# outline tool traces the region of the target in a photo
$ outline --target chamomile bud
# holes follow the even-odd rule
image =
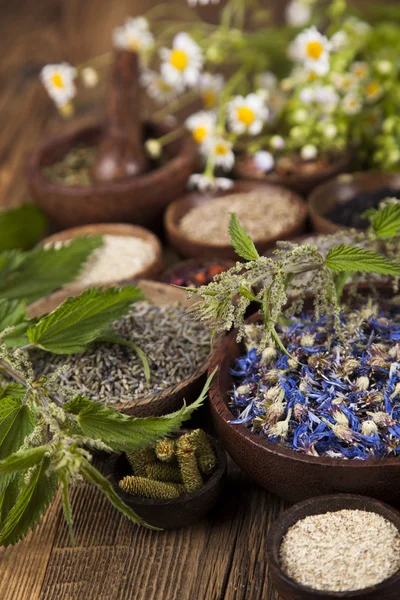
[[[327,125],[324,130],[324,134],[327,139],[334,139],[336,136],[338,132],[338,130],[335,124],[332,123],[332,124]]]
[[[303,108],[300,108],[296,110],[294,114],[294,119],[296,123],[303,123],[307,120],[308,116],[307,110]]]
[[[302,148],[300,153],[303,160],[313,160],[317,157],[318,153],[317,147],[311,144],[308,144]]]
[[[264,172],[270,172],[274,167],[275,163],[273,155],[267,151],[259,151],[254,154],[253,159],[254,164],[257,170]]]
[[[380,60],[375,63],[376,70],[383,75],[387,75],[391,73],[393,67],[391,62],[388,60]]]
[[[277,150],[282,150],[284,149],[286,144],[284,138],[279,135],[275,135],[271,137],[270,141],[270,145],[272,149]]]
[[[162,151],[162,147],[158,140],[154,139],[150,139],[146,141],[145,146],[146,150],[150,157],[155,159],[160,157]]]
[[[82,81],[85,87],[89,88],[93,88],[96,87],[99,81],[99,77],[97,71],[91,67],[84,67],[80,73]]]

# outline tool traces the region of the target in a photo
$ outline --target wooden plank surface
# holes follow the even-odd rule
[[[227,488],[216,509],[203,521],[185,530],[157,533],[134,527],[125,519],[93,488],[85,485],[74,490],[73,499],[77,547],[71,548],[58,497],[39,528],[16,546],[0,550],[0,599],[5,600],[241,600],[276,600],[268,580],[265,552],[265,535],[270,524],[282,508],[282,502],[250,483],[231,462]],[[103,0],[15,0],[8,2],[1,0],[2,18],[0,25],[0,85],[0,205],[13,206],[29,199],[23,176],[24,154],[45,134],[68,126],[61,121],[37,79],[41,66],[46,63],[64,60],[77,63],[109,49],[112,29],[130,14],[138,14],[159,2],[146,0],[121,0],[110,2]],[[77,119],[85,119],[97,109],[88,104]],[[213,9],[206,17],[215,18],[217,8]]]

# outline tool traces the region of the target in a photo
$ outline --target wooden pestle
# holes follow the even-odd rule
[[[107,121],[92,170],[92,177],[95,182],[109,182],[139,175],[148,170],[149,166],[144,147],[142,123],[140,116],[140,90],[138,57],[136,53],[125,50],[116,50],[114,62],[112,66],[111,79],[107,105]]]

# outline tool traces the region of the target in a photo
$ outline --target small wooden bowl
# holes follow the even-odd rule
[[[351,157],[350,153],[344,153],[339,156],[335,162],[317,172],[310,174],[301,174],[285,175],[274,172],[268,173],[263,173],[256,168],[251,157],[245,156],[238,158],[235,170],[235,174],[241,179],[263,182],[269,184],[279,185],[290,189],[299,194],[306,197],[317,187],[333,177],[350,169],[351,163]]]
[[[173,386],[169,387],[157,394],[142,397],[129,402],[113,404],[113,407],[123,413],[139,417],[156,416],[164,415],[180,409],[184,400],[188,403],[193,402],[198,396],[204,384],[207,370],[211,362],[212,350],[206,360],[187,378]],[[138,285],[145,295],[147,300],[160,306],[178,303],[189,308],[196,300],[187,298],[186,292],[173,286],[145,280],[125,282]],[[29,307],[29,317],[38,317],[53,310],[68,297],[80,294],[80,290],[61,290],[37,301]],[[216,347],[221,338],[214,341]]]
[[[257,190],[264,195],[272,194],[278,192],[283,192],[288,194],[292,203],[299,208],[299,215],[296,223],[292,226],[285,229],[277,236],[262,240],[255,240],[255,245],[261,254],[274,245],[277,240],[289,239],[303,232],[307,214],[307,207],[301,198],[289,190],[276,186],[254,182],[236,181],[231,189],[212,194],[194,193],[188,194],[171,204],[165,213],[164,222],[169,242],[181,255],[189,258],[229,260],[237,261],[239,258],[231,244],[221,245],[193,240],[185,235],[180,229],[179,225],[182,218],[194,208],[218,198],[233,194],[249,193]]]
[[[223,267],[227,270],[233,267],[236,263],[233,261],[224,260],[218,261],[203,261],[199,259],[189,259],[184,261],[179,262],[169,268],[163,273],[161,277],[161,281],[165,283],[170,283],[175,278],[182,278],[189,272],[193,269],[193,271],[197,269],[206,268],[217,265]]]
[[[282,541],[289,528],[299,521],[309,516],[347,509],[352,510],[362,510],[380,515],[395,525],[400,533],[400,514],[388,505],[367,497],[349,494],[337,494],[324,496],[307,500],[296,505],[284,512],[273,524],[267,538],[267,554],[271,579],[282,600],[298,600],[331,599],[335,598],[365,600],[397,600],[400,596],[400,569],[396,574],[377,585],[359,590],[348,592],[330,592],[315,590],[298,583],[290,578],[283,572],[280,562],[280,549]]]
[[[233,331],[223,339],[212,358],[209,373],[219,367],[210,387],[210,404],[211,414],[219,439],[236,464],[252,479],[269,491],[291,502],[298,502],[314,496],[338,493],[354,493],[373,497],[400,506],[400,458],[392,458],[364,460],[350,460],[334,458],[309,456],[274,444],[253,433],[245,425],[229,423],[235,418],[228,405],[229,399],[228,392],[233,389],[233,378],[229,371],[235,359],[244,354],[244,346],[236,342],[237,331]],[[261,317],[257,314],[248,319],[248,323],[256,322]],[[389,293],[388,289],[381,287],[381,294]]]
[[[193,493],[184,495],[170,500],[155,500],[137,497],[128,494],[121,489],[118,484],[123,477],[132,473],[130,466],[125,454],[113,455],[108,459],[105,465],[105,475],[123,501],[151,526],[168,530],[182,528],[192,524],[204,517],[214,506],[222,491],[226,479],[227,463],[226,455],[220,443],[212,437],[208,436],[217,457],[218,467],[201,489]]]
[[[71,133],[47,138],[30,153],[26,165],[26,176],[30,192],[37,205],[45,212],[50,219],[63,229],[91,223],[120,222],[134,223],[145,226],[153,226],[155,221],[161,216],[166,206],[185,191],[188,178],[195,168],[197,160],[196,148],[188,135],[165,146],[165,151],[168,158],[167,162],[161,166],[140,176],[114,182],[89,185],[70,185],[51,181],[43,174],[43,167],[49,166],[60,158],[74,145],[78,143],[96,145],[101,137],[103,126],[99,124],[89,127],[81,128]],[[164,124],[156,126],[146,123],[146,137],[159,137],[171,131],[170,127]]]
[[[152,246],[154,253],[154,258],[152,262],[140,271],[132,274],[127,273],[124,279],[132,277],[136,279],[157,279],[162,270],[162,249],[161,244],[156,235],[144,228],[127,224],[113,224],[106,223],[102,224],[97,224],[82,226],[65,230],[50,236],[41,241],[42,245],[53,244],[60,241],[65,241],[73,239],[77,237],[100,235],[108,235],[139,238],[147,242]],[[82,286],[78,286],[73,283],[67,285],[68,289],[78,288],[82,289]],[[107,286],[117,285],[118,281],[107,283]]]
[[[337,204],[342,205],[349,203],[360,193],[366,192],[370,193],[385,187],[390,188],[398,192],[400,189],[400,174],[388,174],[377,172],[366,172],[339,176],[331,180],[316,188],[309,197],[309,207],[310,217],[314,230],[319,233],[329,234],[350,228],[332,221],[327,216]]]

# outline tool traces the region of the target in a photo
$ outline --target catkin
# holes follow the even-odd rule
[[[164,482],[182,483],[182,479],[179,467],[177,464],[153,463],[147,465],[146,474],[149,479],[156,480]]]
[[[179,497],[181,495],[185,492],[184,486],[178,484],[151,480],[143,477],[127,476],[118,483],[122,490],[132,495],[145,498],[166,500]]]
[[[175,441],[171,439],[166,438],[158,441],[155,448],[155,452],[158,459],[164,462],[170,462],[174,459],[175,455]]]
[[[176,453],[180,468],[182,478],[186,491],[190,493],[196,491],[202,487],[203,482],[198,465],[194,446],[188,434],[181,436],[177,442]]]
[[[217,464],[217,460],[214,451],[207,435],[202,429],[197,429],[188,434],[188,436],[194,445],[198,459],[198,464],[201,472],[205,475],[209,475],[213,473]]]
[[[127,452],[126,454],[129,462],[132,468],[134,475],[142,477],[147,477],[147,466],[155,460],[155,454],[153,448],[146,448],[148,449],[137,451]]]

